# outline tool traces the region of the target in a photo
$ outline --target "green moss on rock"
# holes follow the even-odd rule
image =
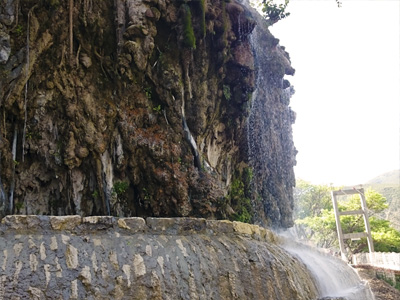
[[[192,16],[190,8],[187,4],[182,4],[183,12],[184,12],[183,19],[183,35],[184,39],[183,40],[185,47],[187,47],[195,49],[196,47],[196,41],[193,28],[192,20]]]

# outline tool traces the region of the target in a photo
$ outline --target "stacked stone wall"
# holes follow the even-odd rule
[[[62,216],[13,215],[4,217],[0,226],[0,299],[290,299],[296,295],[297,299],[310,299],[316,297],[316,290],[312,280],[302,264],[276,245],[276,236],[270,231],[258,226],[236,222],[186,218],[133,218]]]

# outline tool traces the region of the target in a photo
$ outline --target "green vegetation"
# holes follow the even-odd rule
[[[192,21],[192,16],[190,8],[187,4],[182,4],[183,12],[184,10],[183,23],[183,30],[184,46],[190,48],[196,49],[196,41],[193,28]]]
[[[335,188],[323,185],[315,185],[299,180],[297,186],[295,193],[295,212],[296,222],[303,230],[305,236],[309,239],[315,242],[318,246],[326,248],[334,247],[338,248],[338,243],[335,218],[331,200],[330,191]],[[369,213],[369,218],[375,251],[386,252],[400,252],[400,232],[391,226],[390,221],[379,218],[379,214],[383,212],[388,206],[386,198],[379,193],[370,188],[365,191],[366,200]],[[343,233],[360,232],[365,232],[363,217],[358,215],[345,215],[340,217]],[[361,208],[359,195],[352,195],[338,202],[339,211],[357,210]],[[350,250],[351,253],[368,252],[368,247],[366,238],[359,240],[345,240],[346,247]]]
[[[231,98],[231,93],[230,86],[228,85],[223,85],[223,93],[226,100],[230,100]]]
[[[24,207],[24,203],[22,202],[18,202],[16,203],[15,204],[16,213],[19,214],[20,214],[23,207]]]
[[[116,194],[119,197],[125,194],[129,186],[129,183],[124,181],[116,181],[113,186],[112,191],[112,193]]]
[[[232,181],[231,186],[230,194],[229,196],[232,207],[235,212],[232,217],[233,220],[242,222],[246,223],[250,223],[252,219],[253,212],[251,203],[250,186],[252,180],[253,174],[251,168],[248,167],[243,169],[242,173],[239,175]]]
[[[398,290],[400,290],[400,275],[395,275],[396,283],[394,283],[392,278],[385,276],[387,275],[383,272],[377,272],[377,278],[386,282],[390,285],[394,287]]]
[[[99,193],[98,190],[96,190],[92,193],[92,197],[95,199],[97,199],[99,197]]]
[[[263,0],[262,3],[263,7],[262,8],[264,18],[267,20],[269,26],[273,25],[274,24],[280,20],[285,18],[289,16],[291,14],[285,11],[289,2],[289,0],[285,0],[285,4],[279,4],[279,5],[274,3],[273,0]]]
[[[151,87],[146,87],[145,86],[144,91],[148,100],[151,100],[152,96],[152,91]]]
[[[161,109],[162,111],[161,106],[162,105],[158,105],[158,106],[153,107],[153,111],[157,113],[161,113]]]
[[[23,33],[23,28],[21,24],[18,24],[15,28],[15,33],[19,36],[21,36]]]
[[[60,4],[59,0],[48,0],[47,2],[49,6],[53,8],[57,8]]]

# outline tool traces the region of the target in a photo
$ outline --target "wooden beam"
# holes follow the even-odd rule
[[[354,210],[352,211],[343,211],[338,213],[342,216],[343,215],[364,215],[364,211],[362,210]]]
[[[348,195],[364,193],[364,189],[363,188],[359,188],[359,189],[354,188],[352,189],[348,189],[342,190],[332,191],[333,195],[338,196],[344,195]]]
[[[357,239],[361,238],[368,237],[368,234],[365,232],[360,232],[356,233],[352,233],[344,234],[343,237],[345,239]]]
[[[364,216],[364,222],[366,230],[366,231],[368,234],[367,238],[368,242],[369,251],[370,253],[374,252],[374,248],[371,230],[370,228],[369,219],[367,213],[367,206],[366,199],[364,193],[360,193],[361,202],[361,206],[362,208],[365,212],[363,218]]]

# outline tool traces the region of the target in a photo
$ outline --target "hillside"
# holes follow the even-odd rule
[[[400,213],[400,170],[394,170],[380,175],[368,181],[365,185],[365,187],[370,187],[383,195],[388,200],[389,208],[385,210],[382,216],[386,219],[390,220],[394,227],[398,230],[400,230],[400,223],[399,219]]]
[[[395,170],[384,173],[370,180],[365,184],[369,185],[382,185],[380,184],[389,185],[393,185],[400,186],[400,168],[399,170]]]

